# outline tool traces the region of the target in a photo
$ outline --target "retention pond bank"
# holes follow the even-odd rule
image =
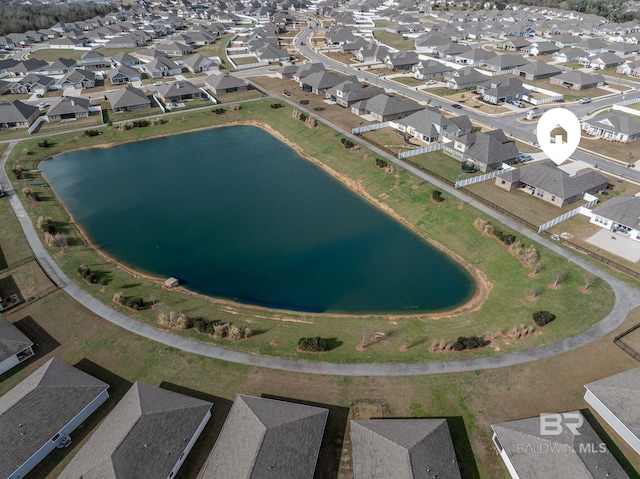
[[[187,287],[199,293],[262,306],[302,311],[358,314],[377,313],[421,313],[452,309],[469,300],[476,290],[472,278],[459,264],[365,200],[261,128],[250,126],[235,126],[178,135],[106,148],[65,153],[39,165],[53,189],[95,246],[129,267],[161,277],[177,276]]]

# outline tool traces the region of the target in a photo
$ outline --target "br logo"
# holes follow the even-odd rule
[[[554,108],[545,112],[538,121],[536,134],[538,143],[544,152],[555,164],[560,165],[572,155],[578,146],[581,134],[580,123],[577,117],[569,110],[562,108]]]
[[[565,430],[567,430],[575,436],[580,435],[579,429],[584,424],[584,417],[578,412],[568,412],[564,413],[560,413],[540,414],[540,436],[558,436]]]

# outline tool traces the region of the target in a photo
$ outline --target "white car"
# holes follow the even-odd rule
[[[592,102],[591,98],[585,97],[586,98],[581,98],[579,101],[579,103],[583,104],[587,104]]]
[[[159,86],[163,85],[163,82],[162,81],[158,81],[153,84],[155,86]]]
[[[433,85],[437,83],[435,80],[429,80],[425,83],[428,85]]]

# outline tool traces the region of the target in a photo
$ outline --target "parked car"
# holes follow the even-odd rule
[[[591,98],[586,97],[579,99],[579,103],[583,104],[587,104],[592,102]]]
[[[517,163],[524,163],[532,160],[533,159],[532,155],[520,152],[517,157],[516,160]]]
[[[435,80],[429,80],[425,83],[428,85],[433,85],[437,83]]]
[[[452,108],[458,109],[462,109],[462,106],[460,104],[456,103],[454,104],[452,104]]]
[[[523,103],[518,100],[515,100],[511,102],[513,105],[519,108],[523,108],[526,106]]]
[[[160,86],[163,85],[163,82],[161,81],[157,81],[152,85],[156,86]]]

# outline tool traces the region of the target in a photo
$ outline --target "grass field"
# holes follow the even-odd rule
[[[53,48],[51,49],[40,49],[30,53],[28,58],[33,58],[42,60],[52,62],[61,58],[79,60],[85,52],[81,50],[67,49],[59,49]]]
[[[398,34],[394,34],[383,30],[374,30],[373,34],[376,40],[390,47],[394,48],[398,50],[410,50],[414,49],[415,45],[414,39],[405,39],[402,35]]]
[[[243,105],[239,111],[214,116],[209,110],[168,116],[165,124],[122,132],[115,128],[104,128],[101,136],[91,139],[83,135],[71,134],[51,138],[55,145],[41,150],[32,139],[17,147],[10,160],[8,168],[17,162],[32,170],[40,159],[65,150],[129,141],[232,121],[263,120],[276,130],[284,132],[313,157],[322,159],[325,164],[358,184],[359,191],[394,211],[423,236],[446,247],[464,259],[473,268],[482,271],[492,285],[492,291],[481,309],[438,321],[422,317],[393,319],[377,316],[349,319],[348,323],[344,317],[287,313],[256,309],[236,304],[216,303],[163,290],[155,283],[132,277],[88,248],[65,213],[53,199],[48,187],[33,187],[45,201],[25,203],[34,221],[39,216],[50,216],[68,236],[72,247],[65,253],[53,251],[54,256],[65,272],[93,295],[108,304],[114,293],[127,284],[127,294],[160,300],[169,308],[190,311],[190,315],[239,323],[248,323],[257,334],[249,341],[221,343],[226,347],[264,354],[291,357],[307,357],[295,350],[297,339],[302,336],[336,337],[343,344],[321,357],[313,356],[308,359],[343,362],[428,361],[441,359],[441,355],[427,352],[432,340],[454,339],[461,335],[479,334],[496,336],[490,348],[463,354],[463,357],[484,356],[498,351],[526,349],[577,333],[597,321],[611,308],[613,298],[607,285],[600,284],[593,288],[592,294],[584,297],[575,291],[582,283],[582,271],[552,254],[542,250],[541,260],[548,274],[561,266],[569,276],[558,291],[545,290],[535,304],[525,299],[531,288],[531,281],[527,276],[528,271],[493,239],[482,237],[472,225],[479,213],[446,196],[443,203],[435,205],[429,200],[432,189],[426,183],[417,187],[412,175],[402,171],[392,176],[374,167],[374,156],[364,148],[358,153],[345,153],[335,132],[322,126],[312,129],[291,118],[289,107],[273,111],[267,100]],[[537,309],[551,309],[562,319],[532,337],[514,343],[503,333],[529,320],[529,315]],[[88,286],[77,277],[76,268],[84,262],[112,279],[104,292],[98,286]],[[374,344],[364,353],[354,351],[363,331],[383,331],[390,336],[387,340]],[[131,314],[138,319],[155,325],[155,311],[147,310]],[[399,353],[399,347],[405,339],[413,346],[408,353]],[[208,339],[191,330],[181,334],[199,340]],[[23,148],[29,148],[33,155],[22,155]],[[546,285],[550,278],[539,279],[541,285]]]

